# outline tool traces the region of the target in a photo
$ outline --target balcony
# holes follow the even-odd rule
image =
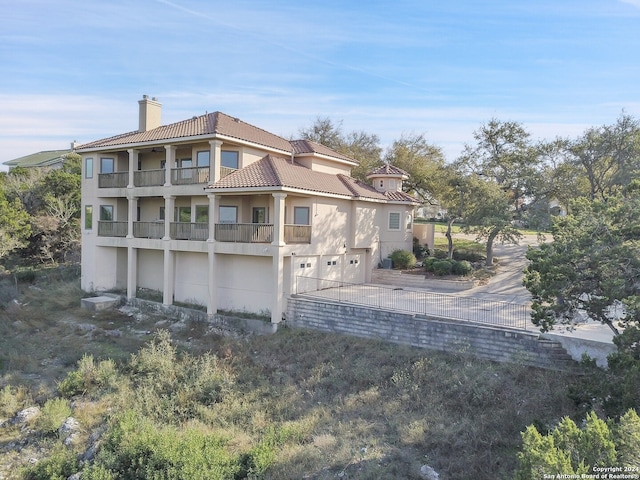
[[[165,184],[165,176],[166,174],[164,169],[159,169],[157,170],[143,170],[134,172],[134,186],[138,187],[157,186],[161,186]]]
[[[128,184],[128,172],[117,172],[113,173],[106,173],[98,175],[98,184],[99,188],[126,188]]]
[[[126,237],[127,234],[128,224],[127,222],[115,221],[98,221],[98,236],[107,237]]]
[[[296,225],[290,224],[284,226],[284,235],[285,243],[290,244],[296,243],[301,244],[307,244],[311,243],[311,225]]]
[[[274,228],[273,224],[263,224],[252,223],[248,224],[215,224],[215,240],[221,242],[248,243],[271,243],[273,240],[273,234]]]
[[[171,174],[171,180],[172,184],[177,185],[201,184],[209,182],[209,166],[204,167],[193,167],[172,169]]]
[[[133,222],[133,236],[136,238],[159,239],[164,238],[165,227],[164,222]]]
[[[170,227],[170,236],[172,239],[183,240],[188,240],[205,241],[208,239],[209,233],[208,223],[171,222]]]

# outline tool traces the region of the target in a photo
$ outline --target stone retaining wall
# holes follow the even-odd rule
[[[453,353],[467,353],[486,359],[502,362],[513,362],[543,368],[562,370],[574,370],[578,365],[567,353],[559,342],[540,338],[540,334],[499,327],[444,320],[424,315],[401,313],[308,298],[298,295],[294,295],[288,300],[287,325],[295,327],[383,340],[401,344]]]

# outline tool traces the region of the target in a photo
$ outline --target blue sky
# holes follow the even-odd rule
[[[138,100],[145,94],[157,97],[163,105],[163,124],[218,110],[288,138],[322,116],[341,122],[345,132],[356,130],[377,134],[385,147],[405,133],[425,133],[428,141],[441,147],[450,161],[455,158],[481,124],[493,118],[522,122],[534,138],[575,137],[591,126],[614,123],[622,111],[640,118],[640,0],[540,0],[533,2],[498,0],[479,2],[468,0],[323,1],[257,0],[218,1],[194,0],[0,0],[0,162],[42,150],[65,149],[72,140],[85,142],[137,129]]]

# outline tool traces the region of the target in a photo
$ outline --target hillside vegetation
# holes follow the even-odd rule
[[[76,280],[48,278],[23,287],[19,301],[5,304],[0,313],[0,423],[0,475],[7,479],[63,478],[83,470],[83,479],[136,478],[358,478],[363,479],[420,478],[420,467],[428,463],[445,479],[481,479],[512,478],[521,442],[520,433],[531,423],[542,429],[554,426],[563,416],[578,413],[565,391],[577,380],[568,374],[476,360],[463,352],[449,355],[372,341],[284,328],[270,336],[223,336],[209,326],[126,311],[112,311],[93,314],[79,309],[80,291]],[[10,421],[19,410],[38,405],[40,414],[22,424]],[[73,434],[57,431],[69,415],[79,422]]]

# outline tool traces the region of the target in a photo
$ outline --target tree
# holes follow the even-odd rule
[[[29,221],[29,216],[22,206],[18,199],[9,202],[2,190],[0,190],[0,260],[14,250],[25,246],[31,233],[31,229]]]
[[[590,201],[584,198],[572,202],[572,213],[564,218],[555,218],[552,227],[553,241],[528,250],[527,255],[530,263],[525,270],[524,284],[532,295],[532,321],[544,331],[551,329],[556,323],[572,323],[576,315],[583,312],[591,318],[607,324],[617,334],[618,330],[614,324],[616,317],[621,317],[626,324],[639,325],[640,315],[640,209],[640,182],[636,181],[628,186],[622,194],[603,200]]]
[[[581,168],[589,183],[589,195],[591,199],[604,199],[621,191],[632,179],[637,177],[640,172],[640,123],[632,117],[623,113],[614,125],[606,125],[598,128],[594,127],[589,129],[570,145],[570,151],[573,156],[573,163]]]
[[[640,449],[640,419],[634,410],[630,410],[622,416],[617,424],[612,422],[607,423],[592,412],[587,415],[584,428],[578,428],[574,421],[566,416],[548,435],[541,435],[534,426],[530,426],[522,433],[523,443],[522,449],[518,454],[519,466],[516,472],[516,480],[535,480],[558,475],[580,475],[594,473],[594,467],[608,467],[612,466],[629,467],[637,467],[638,453]]]
[[[321,144],[330,148],[357,161],[358,165],[352,169],[351,176],[367,183],[366,175],[382,165],[380,141],[378,136],[374,134],[369,134],[363,131],[353,131],[345,134],[342,129],[342,122],[335,122],[327,117],[318,117],[312,126],[299,130],[301,138]]]
[[[463,210],[463,232],[476,234],[478,240],[486,240],[486,265],[490,266],[493,262],[493,247],[496,240],[503,242],[510,242],[517,243],[522,235],[513,224],[513,208],[508,194],[494,182],[478,178],[472,175],[467,177],[465,185],[467,192],[467,202]]]
[[[511,121],[500,121],[492,118],[488,123],[481,126],[473,135],[476,142],[475,146],[466,145],[459,161],[466,163],[470,171],[494,181],[508,194],[516,216],[520,216],[525,199],[533,193],[539,164],[537,151],[531,144],[530,135],[520,123]]]
[[[385,155],[385,162],[401,169],[408,173],[409,178],[403,182],[403,190],[418,197],[424,203],[434,204],[438,202],[438,195],[441,185],[441,176],[445,163],[443,154],[440,148],[429,143],[424,134],[403,134],[400,139],[395,140]]]

